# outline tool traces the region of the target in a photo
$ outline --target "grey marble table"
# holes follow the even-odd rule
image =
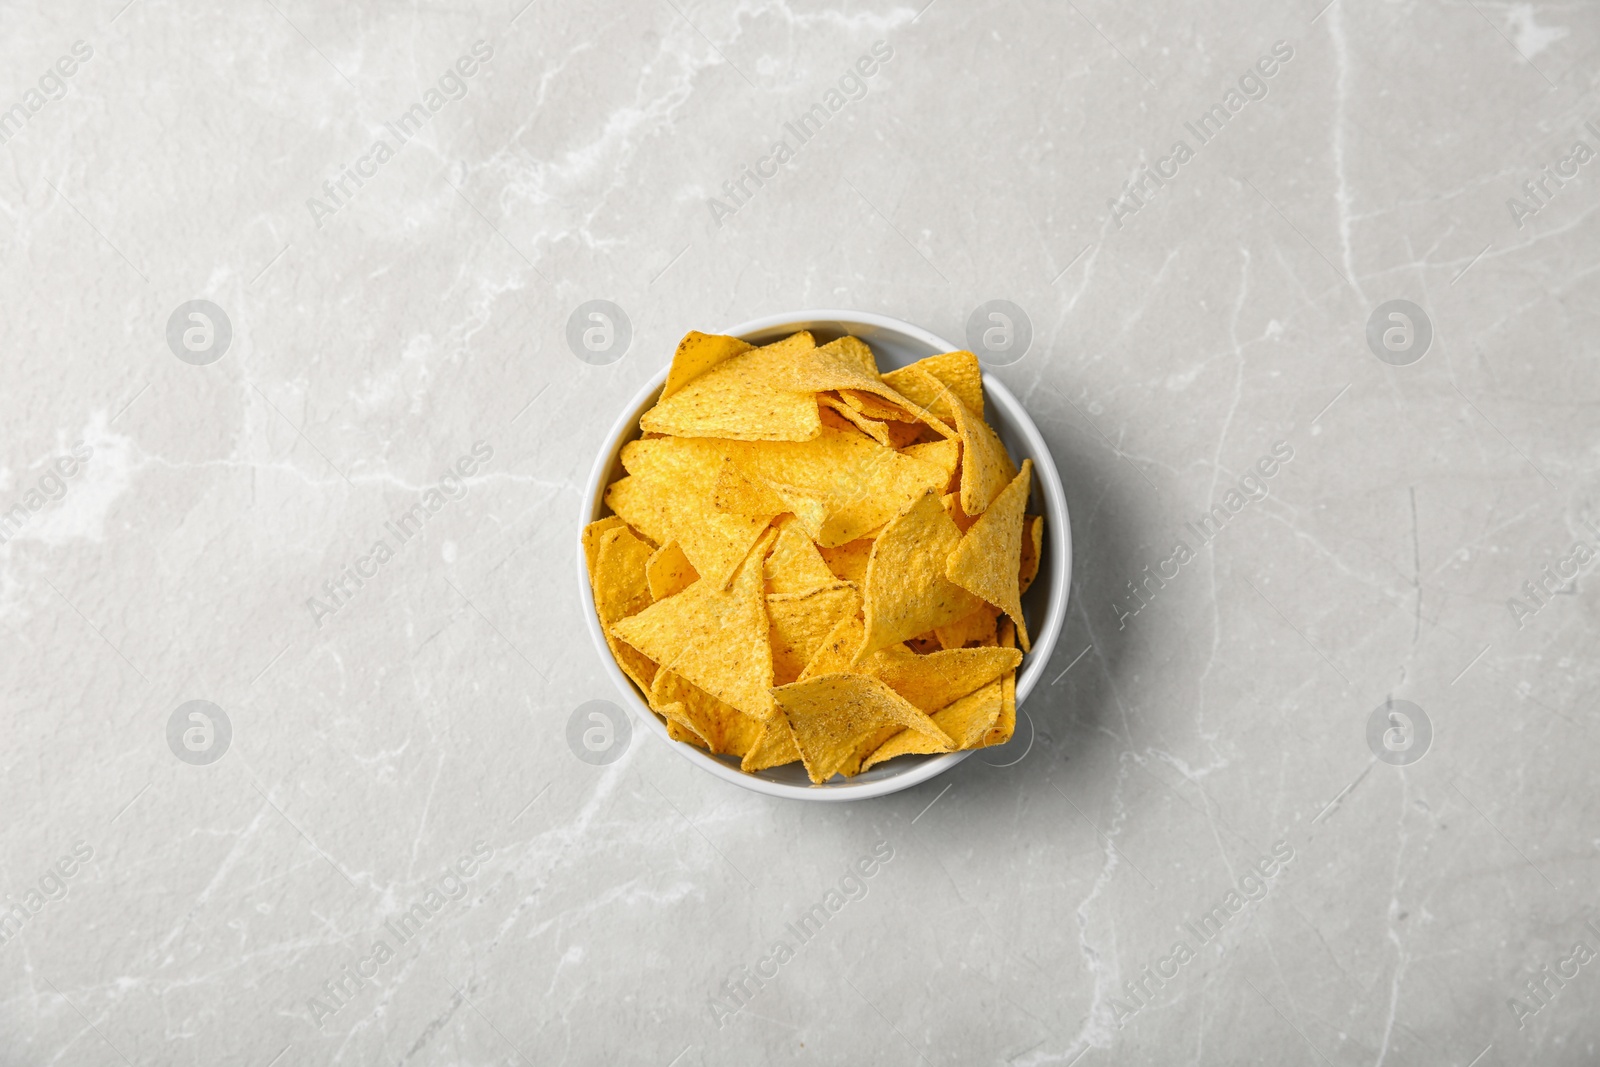
[[[542,1064],[1585,1064],[1600,1061],[1600,805],[1594,790],[1600,621],[1600,200],[1600,12],[1593,3],[1335,0],[1169,4],[640,0],[355,6],[292,0],[67,2],[0,5],[1,595],[5,745],[0,760],[0,1063],[65,1065]],[[902,794],[846,806],[774,801],[711,779],[640,728],[591,764],[568,748],[568,720],[585,701],[618,699],[582,626],[573,555],[582,485],[611,421],[685,333],[793,309],[843,306],[898,316],[956,340],[993,299],[1021,309],[1031,338],[981,353],[1044,430],[1066,483],[1077,555],[1069,623],[1013,742]],[[597,299],[616,308],[587,346],[567,340]]]

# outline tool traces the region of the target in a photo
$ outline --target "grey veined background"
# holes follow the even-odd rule
[[[1180,4],[633,0],[394,6],[101,0],[0,6],[1,426],[0,1062],[8,1064],[1079,1064],[1568,1065],[1600,1057],[1600,806],[1594,793],[1597,616],[1600,18],[1593,4],[1357,0]],[[990,300],[1024,313],[983,356],[1039,422],[1067,483],[1077,555],[1071,620],[1013,744],[901,795],[847,806],[780,803],[714,781],[641,730],[573,715],[613,698],[580,622],[574,559],[579,490],[608,424],[684,333],[796,308],[850,307],[896,315],[956,340]]]

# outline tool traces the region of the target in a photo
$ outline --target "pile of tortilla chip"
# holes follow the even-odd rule
[[[1016,465],[985,418],[979,363],[969,351],[949,352],[881,375],[869,345],[850,335],[820,346],[807,331],[759,348],[732,337],[691,333],[679,344],[659,400],[640,420],[641,437],[621,449],[624,476],[609,484],[604,501],[611,513],[582,531],[594,602],[612,654],[675,739],[735,758],[751,773],[801,760],[813,783],[852,776],[899,755],[949,752],[1005,743],[1014,731],[1016,671],[1030,644],[1020,598],[1040,568],[1044,518],[1025,514],[1033,464]]]

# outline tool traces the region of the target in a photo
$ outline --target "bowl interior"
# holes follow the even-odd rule
[[[996,381],[985,374],[986,418],[1016,460],[1033,457],[1036,470],[1028,512],[1046,515],[1046,544],[1039,574],[1022,600],[1034,646],[1017,677],[1018,708],[1041,675],[1065,614],[1066,584],[1063,567],[1070,571],[1070,543],[1067,537],[1065,507],[1055,470],[1043,442],[1016,400]],[[849,779],[813,785],[798,762],[749,775],[740,771],[738,759],[714,756],[690,745],[668,740],[690,758],[722,776],[763,792],[821,799],[838,799],[896,791],[932,777],[968,756],[970,752],[902,756]],[[871,345],[880,370],[892,370],[957,347],[907,324],[867,319],[798,317],[752,323],[728,332],[756,345],[773,342],[800,330],[810,330],[820,345],[851,333]],[[640,436],[639,417],[655,403],[666,375],[664,369],[625,415],[599,464],[585,522],[604,515],[605,487],[625,473],[619,460],[622,446]],[[617,670],[612,673],[634,702],[644,722],[665,738],[665,731],[631,682]]]

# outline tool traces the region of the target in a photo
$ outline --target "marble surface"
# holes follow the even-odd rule
[[[0,230],[4,230],[0,589],[6,743],[0,756],[0,1061],[9,1064],[1082,1064],[1566,1065],[1600,1060],[1600,809],[1594,782],[1600,451],[1597,10],[1593,4],[1358,0],[1176,4],[636,0],[387,6],[74,0],[0,7]],[[684,332],[810,306],[877,310],[960,339],[975,308],[1001,298],[1025,311],[1032,344],[990,362],[1044,430],[1067,484],[1077,555],[1071,619],[1014,743],[902,794],[847,806],[773,801],[713,780],[640,729],[589,763],[567,741],[578,708],[615,698],[581,624],[573,558],[581,486],[610,422]],[[573,349],[568,319],[593,299],[621,308],[626,329]]]

